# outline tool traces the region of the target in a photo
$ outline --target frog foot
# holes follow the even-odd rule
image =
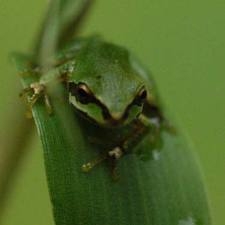
[[[113,162],[114,162],[121,158],[123,154],[122,148],[117,146],[106,154],[94,160],[82,165],[82,171],[84,172],[88,172],[94,168],[96,166],[102,162],[108,159],[112,159]],[[112,173],[113,174],[116,169],[115,163],[113,163]]]
[[[108,154],[111,158],[112,157],[117,160],[122,157],[123,153],[122,149],[119,147],[115,147],[114,149],[108,152]]]
[[[20,97],[22,97],[26,96],[28,99],[28,104],[31,109],[33,106],[37,101],[39,99],[42,97],[44,98],[45,105],[47,109],[48,114],[52,114],[53,111],[52,108],[49,98],[46,92],[46,87],[45,85],[38,82],[33,82],[35,83],[31,83],[30,86],[24,89],[23,90],[20,94]]]
[[[81,167],[83,172],[88,172],[90,171],[96,166],[108,158],[107,155],[104,155],[100,157],[89,162],[82,165],[82,167]]]

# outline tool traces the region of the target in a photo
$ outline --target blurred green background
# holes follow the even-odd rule
[[[86,21],[82,34],[100,33],[108,40],[126,46],[134,52],[153,73],[162,97],[169,109],[176,117],[182,127],[189,135],[195,146],[196,154],[200,161],[209,196],[214,224],[223,224],[225,220],[224,210],[225,206],[225,135],[225,49],[225,4],[224,0],[197,0],[181,1],[173,0],[169,1],[155,0],[122,0],[118,1],[110,0],[98,0]],[[46,0],[33,1],[23,0],[18,1],[12,0],[0,0],[0,64],[1,68],[0,85],[0,125],[5,120],[6,110],[12,107],[13,101],[17,96],[10,88],[19,84],[19,80],[9,59],[9,53],[13,51],[27,52],[31,46],[40,25],[47,4]],[[17,224],[30,225],[53,225],[51,210],[45,177],[41,145],[36,134],[28,147],[28,153],[18,171],[3,219],[2,225],[13,225]],[[7,125],[14,129],[16,124]]]

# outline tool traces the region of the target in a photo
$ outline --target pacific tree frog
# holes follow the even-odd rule
[[[136,152],[141,155],[143,153],[138,150],[138,146],[144,141],[146,136],[148,136],[149,145],[152,150],[160,143],[160,133],[166,122],[161,110],[159,100],[156,93],[155,86],[149,75],[132,55],[124,48],[104,41],[98,37],[92,37],[90,38],[75,40],[69,45],[61,51],[55,64],[54,73],[51,72],[51,78],[47,75],[40,78],[40,82],[31,84],[29,88],[25,89],[25,92],[33,90],[33,94],[30,98],[30,103],[33,105],[40,96],[44,96],[45,102],[49,109],[51,109],[48,97],[45,90],[46,84],[55,77],[61,77],[68,91],[68,101],[74,107],[74,111],[86,126],[87,132],[91,143],[98,145],[101,150],[101,156],[97,159],[83,165],[82,167],[83,171],[88,171],[103,160],[108,159],[114,165],[117,160],[129,153]]]

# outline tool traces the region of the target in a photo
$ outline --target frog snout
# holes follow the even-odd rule
[[[126,118],[125,114],[124,113],[116,112],[112,112],[114,113],[109,113],[106,115],[104,115],[104,118],[107,124],[111,126],[117,126],[122,125]]]

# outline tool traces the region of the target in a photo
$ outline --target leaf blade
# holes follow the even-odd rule
[[[81,168],[82,164],[96,157],[96,149],[87,145],[85,134],[81,129],[79,124],[79,120],[65,101],[59,100],[61,96],[51,95],[55,111],[53,115],[49,116],[46,111],[45,106],[40,102],[34,106],[33,111],[34,118],[43,144],[47,177],[54,211],[55,221],[57,225],[63,225],[86,224],[90,225],[103,224],[114,225],[118,224],[123,225],[134,225],[138,224],[149,225],[172,225],[176,224],[181,225],[211,225],[207,200],[199,169],[191,152],[191,148],[185,139],[182,135],[173,135],[164,131],[163,136],[164,145],[161,152],[153,152],[153,160],[142,161],[134,155],[124,157],[119,163],[119,171],[122,178],[117,182],[113,182],[109,174],[107,169],[103,164],[96,168],[88,174],[82,173]],[[147,144],[143,147],[148,148]]]

